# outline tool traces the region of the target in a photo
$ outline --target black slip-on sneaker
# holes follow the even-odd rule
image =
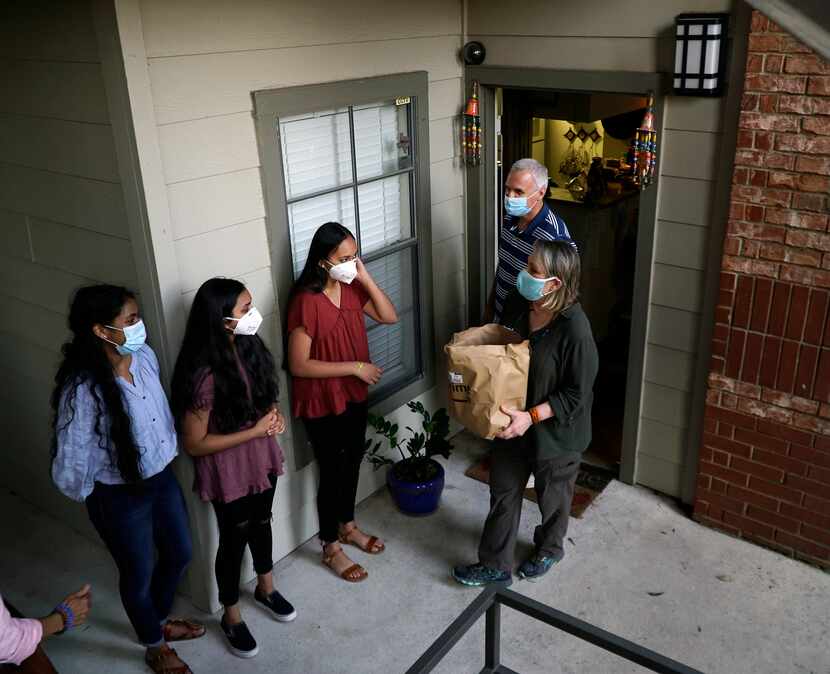
[[[277,621],[284,622],[291,622],[297,617],[297,613],[292,604],[285,599],[278,591],[274,590],[270,595],[266,595],[257,588],[254,593],[255,600],[269,609]]]
[[[221,622],[222,629],[227,639],[230,651],[239,658],[251,658],[257,655],[258,651],[258,646],[255,640],[244,621],[234,625],[227,624],[223,615]]]

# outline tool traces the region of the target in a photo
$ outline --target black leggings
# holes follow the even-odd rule
[[[256,574],[264,575],[273,569],[272,548],[271,512],[277,479],[276,475],[269,475],[270,488],[260,493],[248,495],[227,503],[216,501],[212,502],[216,515],[219,531],[219,543],[215,563],[215,570],[219,593],[219,600],[225,606],[231,606],[239,602],[239,592],[241,565],[246,545],[250,547]]]
[[[365,452],[365,440],[368,410],[368,402],[358,403],[348,403],[345,411],[341,414],[312,419],[303,419],[318,462],[320,476],[317,500],[321,542],[326,543],[337,541],[338,525],[354,520],[354,510],[361,463]]]

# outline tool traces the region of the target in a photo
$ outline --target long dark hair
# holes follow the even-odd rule
[[[92,332],[95,324],[110,325],[121,312],[124,304],[136,296],[124,286],[96,285],[78,289],[71,302],[68,324],[73,338],[62,346],[63,359],[55,377],[55,386],[50,401],[53,412],[51,453],[53,460],[57,455],[57,432],[69,426],[75,414],[75,403],[78,387],[88,382],[96,407],[95,429],[99,447],[107,451],[112,465],[116,467],[126,484],[140,481],[140,450],[136,447],[132,433],[130,417],[127,413],[112,365],[106,354],[103,341]],[[57,427],[62,403],[68,414],[63,426]]]
[[[303,290],[315,293],[322,292],[328,278],[328,271],[320,265],[321,261],[326,260],[331,253],[346,239],[354,235],[342,224],[335,222],[326,222],[317,229],[312,239],[304,268],[294,285],[291,292],[290,297]]]
[[[237,335],[231,342],[223,318],[229,317],[245,287],[240,281],[222,278],[212,278],[202,284],[196,294],[191,308],[181,349],[175,367],[172,385],[172,408],[179,427],[184,415],[198,408],[197,393],[204,377],[210,372],[214,379],[214,401],[211,415],[221,433],[235,432],[257,420],[277,401],[279,394],[275,363],[271,353],[258,335]],[[244,368],[250,387],[250,396],[239,369],[240,364]]]

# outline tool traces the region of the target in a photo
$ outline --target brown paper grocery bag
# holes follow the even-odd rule
[[[527,385],[530,355],[528,342],[523,340],[517,333],[497,324],[488,324],[454,334],[452,341],[445,346],[448,362],[449,392],[449,414],[469,430],[482,437],[491,439],[509,423],[509,417],[500,411],[500,405],[524,410],[526,402]]]

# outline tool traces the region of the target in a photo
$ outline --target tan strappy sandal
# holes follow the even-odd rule
[[[189,666],[180,659],[175,650],[165,644],[159,649],[157,653],[151,656],[149,652],[145,654],[145,662],[155,674],[193,674]]]
[[[194,620],[183,618],[169,618],[163,626],[163,637],[166,642],[185,641],[199,638],[205,635],[206,629],[204,625]]]
[[[378,537],[370,535],[364,547],[357,542],[350,536],[356,531],[360,531],[357,525],[352,525],[349,529],[344,528],[338,535],[338,539],[341,544],[348,544],[356,547],[369,554],[381,554],[385,549],[385,545]]]
[[[345,581],[353,583],[362,582],[368,577],[368,572],[360,565],[355,563],[350,566],[338,574]],[[324,553],[321,562],[337,574],[333,562],[334,558],[341,553],[345,556],[345,552],[340,548],[328,555],[325,552],[325,546],[323,546]]]

